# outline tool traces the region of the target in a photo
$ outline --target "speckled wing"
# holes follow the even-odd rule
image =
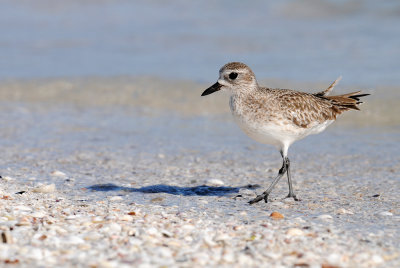
[[[298,127],[304,128],[308,128],[322,123],[328,120],[335,120],[338,113],[334,108],[332,103],[328,100],[317,97],[311,94],[289,90],[280,90],[279,89],[280,93],[276,100],[279,104],[282,112],[284,110],[283,116],[284,118]]]

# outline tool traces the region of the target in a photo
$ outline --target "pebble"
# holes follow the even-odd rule
[[[122,215],[124,216],[120,217],[120,220],[124,221],[131,222],[134,220],[134,217],[130,215]]]
[[[116,215],[110,215],[112,214],[108,215],[105,217],[105,220],[110,221],[114,221],[118,218],[117,217]]]
[[[203,238],[204,243],[208,246],[210,247],[214,247],[218,245],[217,244],[215,241],[214,242],[210,234],[205,234]]]
[[[79,215],[69,215],[64,219],[67,220],[75,220],[81,216]]]
[[[180,227],[183,229],[186,230],[194,230],[196,227],[194,225],[190,224],[186,224]]]
[[[67,177],[66,173],[62,172],[63,171],[55,170],[57,171],[53,171],[51,174],[52,176],[57,177]]]
[[[92,223],[101,223],[105,222],[105,219],[101,216],[98,216],[94,217],[91,219]]]
[[[217,187],[225,185],[223,184],[225,183],[221,180],[217,179],[210,179],[208,180],[207,180],[205,184],[209,186],[213,186]]]
[[[47,215],[46,212],[42,211],[36,211],[31,214],[29,215],[36,218],[42,218],[46,216]]]
[[[286,234],[290,236],[300,236],[304,235],[304,231],[298,228],[291,228],[287,230]]]
[[[293,219],[295,221],[299,223],[305,223],[306,221],[301,217],[297,217]]]
[[[84,239],[81,239],[83,238],[76,236],[72,235],[70,236],[69,236],[63,239],[63,242],[70,245],[76,245],[85,243]]]
[[[28,248],[30,249],[26,248],[23,253],[28,259],[32,259],[38,261],[43,259],[43,251],[39,248],[32,247]]]
[[[383,212],[379,212],[378,215],[381,216],[393,216],[393,213],[392,213],[388,211],[381,211]]]
[[[109,231],[113,233],[120,233],[122,229],[121,225],[117,223],[113,222],[109,224],[108,227]]]
[[[340,215],[346,214],[351,215],[355,214],[352,212],[352,211],[344,209],[345,208],[340,208],[336,210],[336,213]]]
[[[154,197],[156,198],[152,198],[150,201],[153,203],[163,202],[164,200],[164,198],[162,197]]]
[[[152,227],[148,228],[146,232],[148,235],[155,236],[159,236],[160,233],[159,232],[156,228]]]
[[[231,236],[225,233],[221,234],[220,234],[216,236],[214,240],[217,242],[225,242],[230,240],[231,238]]]
[[[32,210],[32,208],[27,206],[21,205],[16,205],[18,206],[14,206],[13,209],[17,211],[26,212],[31,212]]]
[[[371,261],[374,265],[379,265],[383,263],[384,263],[384,259],[380,256],[375,254],[373,256],[372,254]]]
[[[273,202],[269,202],[270,205],[275,207],[278,208],[283,209],[281,208],[286,208],[289,206],[283,202],[279,201],[271,201]]]
[[[9,176],[2,176],[1,179],[5,181],[12,181],[15,179]]]
[[[113,196],[108,199],[111,201],[119,201],[123,200],[123,197],[119,196]]]
[[[337,265],[335,264],[340,264],[341,262],[342,256],[340,254],[336,253],[332,253],[328,255],[326,260],[327,260],[329,264],[333,266],[334,264]]]
[[[321,214],[323,215],[319,215],[317,218],[321,220],[331,220],[334,218],[330,215],[326,214]]]
[[[13,243],[13,239],[10,232],[7,230],[5,231],[3,231],[0,233],[1,237],[1,242],[5,244],[11,244]]]
[[[90,232],[85,235],[84,235],[83,239],[87,241],[94,241],[99,240],[104,236],[96,232],[91,231],[93,232]]]
[[[282,200],[282,203],[287,204],[291,204],[292,205],[296,203],[298,201],[296,201],[292,198],[286,198]],[[300,198],[299,196],[298,198]]]
[[[281,213],[274,211],[276,212],[272,212],[270,215],[271,218],[276,220],[283,219],[284,217]]]
[[[55,231],[58,235],[65,235],[69,232],[68,231],[60,226],[56,225],[53,226],[52,224],[50,228]]]
[[[174,235],[170,232],[166,230],[162,230],[161,232],[164,237],[168,237],[168,238],[173,236]]]
[[[238,261],[239,265],[244,267],[245,266],[253,266],[253,258],[252,260],[251,256],[243,254],[240,254],[238,258]]]
[[[42,241],[48,238],[48,236],[44,234],[40,233],[36,233],[33,237],[33,239],[37,240]]]
[[[31,191],[38,193],[51,193],[55,191],[56,189],[56,188],[55,184],[47,184],[49,185],[44,184],[43,185],[39,185],[32,189],[34,190]]]
[[[252,190],[245,188],[241,188],[239,192],[242,196],[251,197],[256,196],[256,194],[254,190]]]

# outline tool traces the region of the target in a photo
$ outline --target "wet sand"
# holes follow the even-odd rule
[[[120,77],[115,78],[61,79],[48,80],[10,81],[0,85],[0,144],[2,152],[0,159],[0,218],[0,263],[13,263],[23,267],[76,266],[80,267],[223,266],[319,267],[326,265],[341,267],[397,267],[400,263],[399,207],[400,169],[398,116],[386,111],[399,109],[383,98],[372,96],[360,112],[351,112],[321,134],[309,137],[293,145],[289,153],[292,163],[295,192],[302,199],[298,202],[283,198],[287,193],[287,183],[283,179],[272,193],[270,204],[260,203],[250,206],[246,202],[266,188],[281,166],[280,154],[272,147],[259,145],[245,136],[229,117],[227,99],[220,96],[209,100],[198,97],[205,85],[189,82]],[[320,86],[312,84],[298,87],[316,89]],[[283,218],[269,216],[273,212],[279,212]],[[391,101],[397,103],[394,89]],[[381,110],[379,103],[387,104]]]
[[[221,118],[225,120],[230,120],[230,113],[226,94],[222,92],[210,98],[199,98],[202,91],[213,83],[216,77],[210,78],[210,83],[198,83],[188,80],[171,80],[148,76],[133,77],[135,76],[101,77],[77,78],[30,79],[20,80],[9,79],[0,82],[0,101],[4,101],[2,105],[8,107],[8,102],[37,103],[42,103],[47,107],[58,106],[67,104],[80,108],[91,107],[104,109],[117,107],[134,109],[134,113],[158,116],[165,113],[172,113],[178,116],[209,116]],[[341,81],[335,88],[333,94],[342,94],[361,90],[372,95],[365,99],[365,103],[361,106],[362,112],[353,111],[342,115],[335,125],[360,126],[400,126],[400,88],[396,86],[381,85],[373,88],[357,85],[343,86]],[[274,88],[288,88],[313,93],[326,89],[336,77],[332,77],[332,81],[316,82],[302,82],[274,79],[261,79],[258,84]]]

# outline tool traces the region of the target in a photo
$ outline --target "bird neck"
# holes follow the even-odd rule
[[[248,95],[252,95],[259,90],[259,87],[257,81],[253,80],[251,84],[247,84],[239,87],[238,90],[234,91],[233,95],[236,97],[242,98],[248,96]]]

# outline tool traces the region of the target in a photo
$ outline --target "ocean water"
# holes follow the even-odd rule
[[[332,0],[282,1],[179,1],[130,1],[126,0],[106,1],[85,1],[81,0],[61,1],[40,0],[36,1],[1,1],[0,18],[0,79],[102,76],[116,76],[120,75],[139,76],[145,75],[170,79],[182,79],[200,82],[209,82],[214,80],[220,67],[228,61],[242,61],[250,65],[260,79],[276,79],[305,82],[315,81],[327,83],[342,75],[344,85],[357,85],[370,89],[380,86],[398,86],[400,82],[400,3],[396,1],[336,1]]]

